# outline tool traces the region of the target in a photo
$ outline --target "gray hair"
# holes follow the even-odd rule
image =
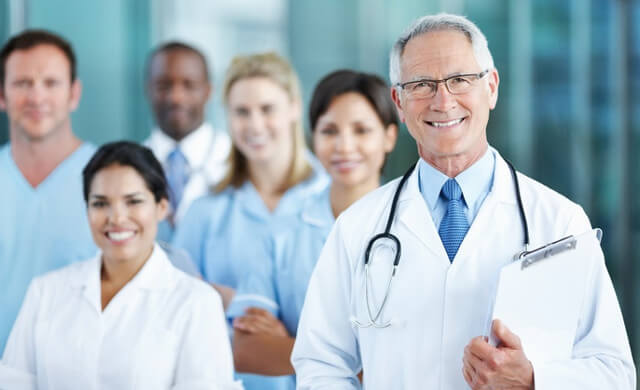
[[[423,16],[412,23],[407,30],[404,31],[396,41],[390,53],[390,79],[392,86],[400,82],[401,63],[402,55],[407,44],[410,40],[420,35],[430,32],[452,30],[462,32],[467,36],[471,43],[476,60],[483,70],[494,69],[493,59],[488,47],[487,39],[477,26],[465,17],[446,13],[438,13],[440,14]]]

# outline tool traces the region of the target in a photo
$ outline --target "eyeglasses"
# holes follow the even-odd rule
[[[418,99],[431,98],[435,96],[437,92],[438,84],[444,83],[449,93],[456,95],[467,93],[471,90],[475,82],[488,74],[489,70],[485,70],[481,72],[473,74],[462,74],[456,75],[440,80],[422,79],[396,84],[396,87],[404,91],[405,95],[410,98]]]

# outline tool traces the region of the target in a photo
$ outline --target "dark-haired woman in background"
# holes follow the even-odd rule
[[[0,367],[0,388],[47,389],[233,389],[242,387],[233,382],[233,369],[229,342],[220,298],[208,285],[179,271],[172,266],[165,253],[155,242],[158,222],[166,216],[168,207],[167,183],[161,166],[149,149],[130,142],[117,142],[102,146],[88,163],[83,172],[84,195],[92,235],[100,251],[94,258],[55,271],[33,280],[9,339]]]
[[[310,106],[310,119],[315,153],[331,177],[331,184],[329,189],[309,199],[300,215],[293,219],[287,229],[275,232],[268,241],[265,255],[273,260],[262,269],[253,271],[241,284],[227,314],[234,319],[234,333],[233,348],[237,370],[268,375],[294,374],[289,360],[308,283],[313,268],[336,217],[355,201],[378,187],[386,156],[394,147],[397,135],[397,116],[387,85],[377,76],[345,70],[335,72],[325,77],[316,87]]]

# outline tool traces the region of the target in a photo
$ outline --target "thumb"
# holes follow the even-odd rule
[[[519,337],[508,329],[500,320],[497,319],[493,321],[492,330],[497,337],[500,341],[500,346],[512,349],[516,349],[521,350],[522,348],[521,342]]]

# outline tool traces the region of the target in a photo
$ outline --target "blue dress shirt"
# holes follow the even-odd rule
[[[469,226],[471,226],[482,204],[489,193],[492,187],[495,168],[495,155],[492,148],[488,148],[484,155],[471,166],[456,176],[455,178],[461,188],[465,206],[464,210],[469,222]],[[449,177],[426,162],[421,158],[418,163],[419,175],[419,188],[421,193],[424,198],[432,217],[436,230],[438,230],[441,222],[447,210],[447,202],[440,194],[442,187]]]

